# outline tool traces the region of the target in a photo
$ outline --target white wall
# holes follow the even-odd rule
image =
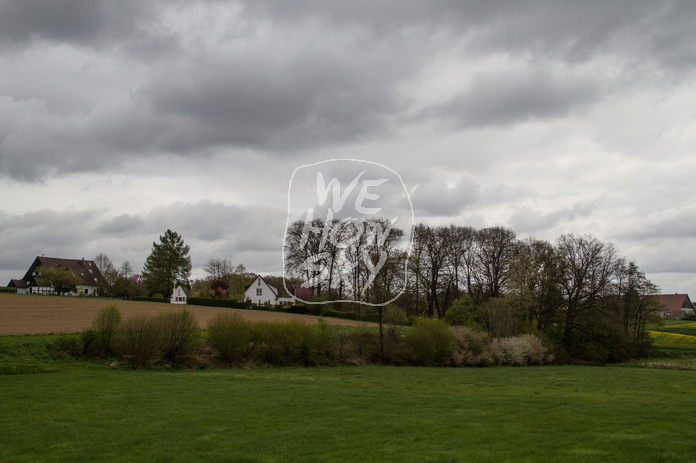
[[[257,277],[245,292],[245,299],[251,301],[253,304],[262,305],[267,303],[275,306],[277,297],[275,292],[271,288],[261,277]],[[260,295],[258,293],[260,289]]]

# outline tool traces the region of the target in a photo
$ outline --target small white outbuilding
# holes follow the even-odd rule
[[[170,298],[170,304],[187,304],[187,295],[181,286],[175,284],[173,292]]]

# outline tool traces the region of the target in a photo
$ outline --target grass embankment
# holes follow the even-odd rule
[[[45,373],[70,370],[86,366],[90,363],[86,360],[76,358],[59,352],[55,347],[54,342],[61,337],[80,339],[78,334],[70,335],[0,336],[0,378],[4,375],[35,373]]]
[[[603,461],[692,461],[696,451],[695,372],[614,367],[554,367],[442,369],[400,367],[360,367],[199,371],[128,371],[88,367],[50,374],[3,376],[0,391],[0,461],[207,461],[276,462],[387,461],[400,462]]]

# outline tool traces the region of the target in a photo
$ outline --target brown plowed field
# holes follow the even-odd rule
[[[114,303],[125,317],[139,313],[151,315],[173,310],[178,310],[185,307],[196,317],[201,327],[205,327],[208,319],[215,314],[222,312],[239,312],[245,319],[257,321],[265,320],[284,321],[294,319],[313,324],[317,322],[317,317],[312,316],[262,311],[207,307],[190,305],[184,306],[147,302],[138,302],[81,297],[59,296],[24,295],[0,293],[0,335],[46,334],[63,332],[67,333],[78,332],[89,326],[98,310]],[[326,318],[326,322],[333,325],[350,326],[368,326],[373,324],[342,319]]]

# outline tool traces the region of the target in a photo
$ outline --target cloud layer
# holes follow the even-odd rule
[[[11,278],[39,253],[70,257],[107,251],[140,267],[153,240],[167,228],[177,229],[192,245],[194,267],[215,252],[264,271],[281,270],[272,254],[282,239],[288,180],[295,166],[332,158],[358,158],[378,161],[400,172],[413,197],[417,221],[483,226],[505,225],[519,233],[552,239],[566,232],[592,233],[615,244],[669,291],[696,289],[695,270],[670,252],[685,255],[696,250],[689,222],[695,129],[696,5],[688,1],[553,2],[401,2],[276,1],[115,2],[107,1],[0,1],[0,188],[6,200],[0,210],[3,250],[0,277]]]

